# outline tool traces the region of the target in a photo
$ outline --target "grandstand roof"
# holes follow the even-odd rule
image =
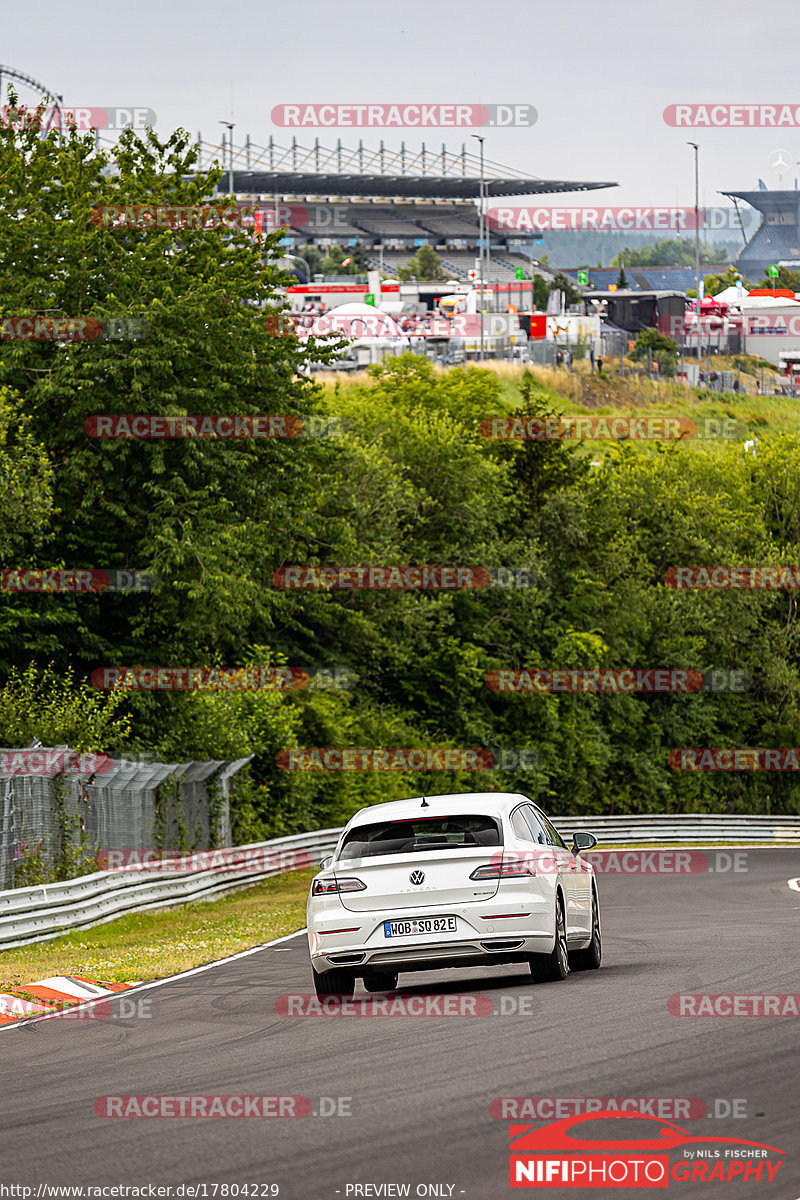
[[[481,173],[486,197],[583,191],[616,186],[613,182],[568,181],[519,176],[510,168],[467,151],[465,142],[457,154],[442,144],[440,151],[428,144],[415,151],[401,141],[399,151],[385,146],[382,140],[378,151],[364,146],[361,140],[357,147],[345,147],[339,138],[335,146],[322,146],[317,138],[312,146],[301,146],[294,137],[290,145],[279,146],[271,136],[267,146],[256,146],[248,136],[244,144],[237,146],[223,140],[221,145],[206,143],[198,136],[199,165],[205,169],[216,163],[224,168],[217,190],[227,194],[231,166],[236,194],[287,194],[333,196],[450,199],[479,199]]]
[[[763,213],[779,211],[797,213],[800,202],[800,193],[796,190],[765,189],[753,191],[727,191],[719,193],[732,199],[740,199],[755,209]]]
[[[359,196],[464,199],[480,199],[480,179],[465,177],[438,175],[377,175],[309,174],[279,171],[235,171],[233,173],[234,189],[237,194],[285,193],[326,196]],[[533,178],[508,177],[485,179],[483,194],[487,197],[584,191],[617,186],[610,182],[548,180]],[[228,173],[219,180],[218,189],[220,193],[228,193]]]

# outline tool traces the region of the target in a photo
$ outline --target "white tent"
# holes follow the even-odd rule
[[[354,345],[369,346],[392,344],[394,346],[408,347],[409,342],[392,316],[372,306],[358,302],[350,302],[338,306],[317,317],[308,332],[312,335],[321,337],[338,335],[354,339]]]
[[[734,286],[729,286],[712,298],[721,303],[729,305],[738,304],[739,300],[739,290]],[[747,294],[746,291],[742,293],[743,298],[746,298]]]

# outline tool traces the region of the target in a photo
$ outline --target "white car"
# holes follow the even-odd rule
[[[601,926],[596,882],[592,866],[578,855],[597,843],[592,833],[576,833],[570,850],[541,809],[523,795],[511,793],[468,793],[388,802],[360,810],[344,828],[333,856],[322,861],[321,872],[313,879],[307,906],[307,935],[317,995],[352,995],[357,977],[370,992],[396,988],[398,972],[517,962],[527,963],[536,980],[562,980],[571,969],[597,969],[601,960]]]

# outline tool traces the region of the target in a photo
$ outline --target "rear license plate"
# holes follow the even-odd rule
[[[384,922],[384,931],[385,937],[406,936],[456,931],[457,927],[456,918],[452,916],[410,919]]]

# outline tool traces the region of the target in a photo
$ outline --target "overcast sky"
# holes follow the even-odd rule
[[[271,109],[281,103],[528,103],[538,110],[538,122],[530,129],[486,129],[486,156],[524,174],[563,179],[618,181],[619,187],[596,195],[611,204],[694,204],[694,163],[687,139],[700,143],[701,204],[719,203],[718,189],[755,189],[759,176],[772,188],[780,185],[769,155],[784,149],[791,161],[783,185],[792,187],[800,153],[800,128],[727,128],[688,130],[666,126],[662,113],[669,104],[789,104],[800,113],[800,84],[796,82],[800,6],[796,0],[671,0],[670,4],[644,0],[499,0],[493,3],[417,0],[301,0],[292,4],[246,0],[149,0],[98,6],[64,6],[62,0],[39,0],[34,7],[6,4],[3,14],[3,62],[40,80],[70,104],[90,107],[135,106],[154,109],[160,135],[180,125],[210,141],[220,138],[220,119],[237,121],[236,142],[248,131],[257,144],[292,136],[271,123]],[[358,143],[377,148],[380,136],[394,150],[404,136],[408,146],[459,149],[469,130],[300,130],[299,142]]]

